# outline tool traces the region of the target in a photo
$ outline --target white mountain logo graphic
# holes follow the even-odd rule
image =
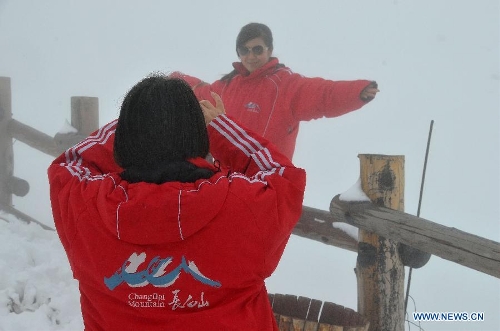
[[[133,253],[111,277],[104,277],[104,284],[111,290],[113,290],[122,283],[126,283],[131,287],[143,287],[150,284],[156,287],[168,287],[175,283],[183,271],[192,276],[195,280],[212,287],[221,287],[221,283],[210,279],[202,274],[193,261],[187,262],[184,256],[182,256],[180,264],[172,270],[167,272],[167,268],[173,261],[173,257],[160,258],[159,256],[155,256],[143,270],[138,269],[146,260],[146,252],[139,254]]]

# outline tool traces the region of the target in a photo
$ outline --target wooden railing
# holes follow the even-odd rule
[[[78,131],[74,133],[59,133],[52,137],[12,118],[11,89],[10,77],[0,77],[0,209],[15,216],[24,221],[37,223],[45,229],[53,229],[13,207],[12,202],[13,195],[23,197],[29,192],[29,182],[13,176],[14,166],[13,141],[16,140],[24,143],[31,147],[54,157],[58,156],[68,148],[80,141],[98,128],[98,99],[94,97],[71,97],[71,125]]]

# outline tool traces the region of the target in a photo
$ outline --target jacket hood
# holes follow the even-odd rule
[[[97,203],[100,215],[104,221],[106,228],[121,240],[134,244],[148,245],[182,241],[204,228],[218,214],[224,203],[228,190],[228,180],[217,169],[204,160],[203,167],[215,171],[215,175],[208,179],[200,179],[193,183],[169,182],[158,184],[141,182],[135,183],[130,183],[118,177],[118,184],[103,191],[111,190],[111,194],[99,194]]]

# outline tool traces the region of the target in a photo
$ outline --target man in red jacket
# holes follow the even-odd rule
[[[300,217],[305,186],[305,171],[296,167],[267,140],[247,130],[225,114],[221,99],[215,94],[216,106],[207,101],[198,102],[190,87],[183,80],[156,75],[145,79],[134,86],[124,99],[118,119],[108,124],[57,158],[48,169],[52,207],[56,228],[69,260],[75,278],[79,281],[82,313],[86,330],[257,330],[277,330],[264,281],[275,270],[294,226]],[[216,161],[213,165],[204,159],[210,151]]]
[[[220,95],[227,108],[228,114],[245,126],[273,142],[281,152],[292,159],[294,152],[300,122],[325,117],[336,117],[360,108],[373,99],[379,91],[376,83],[368,80],[334,81],[317,77],[311,78],[293,72],[272,55],[273,49],[273,38],[271,30],[266,25],[259,23],[249,23],[242,28],[236,40],[236,51],[240,61],[233,63],[234,70],[210,85],[197,78],[177,72],[172,73],[171,77],[179,77],[187,81],[192,87],[199,99],[210,99],[210,92],[213,91]]]

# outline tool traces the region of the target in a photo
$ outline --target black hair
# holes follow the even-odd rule
[[[261,37],[268,48],[272,51],[273,49],[273,38],[272,33],[270,29],[267,25],[260,23],[250,23],[242,27],[237,37],[236,42],[236,51],[238,55],[238,48],[243,46],[249,41],[256,38]]]
[[[241,28],[236,40],[236,52],[238,56],[238,48],[243,46],[249,41],[256,38],[261,37],[268,48],[272,53],[273,47],[273,38],[272,33],[270,29],[267,25],[260,23],[249,23]],[[236,69],[221,78],[222,81],[230,81],[237,73]]]
[[[115,134],[114,149],[115,161],[125,170],[121,177],[133,182],[142,181],[161,183],[165,181],[180,180],[178,171],[179,165],[183,168],[193,166],[186,160],[197,157],[205,157],[209,151],[209,143],[207,130],[200,104],[189,85],[181,79],[171,78],[161,74],[154,74],[138,82],[126,95],[122,104]]]

